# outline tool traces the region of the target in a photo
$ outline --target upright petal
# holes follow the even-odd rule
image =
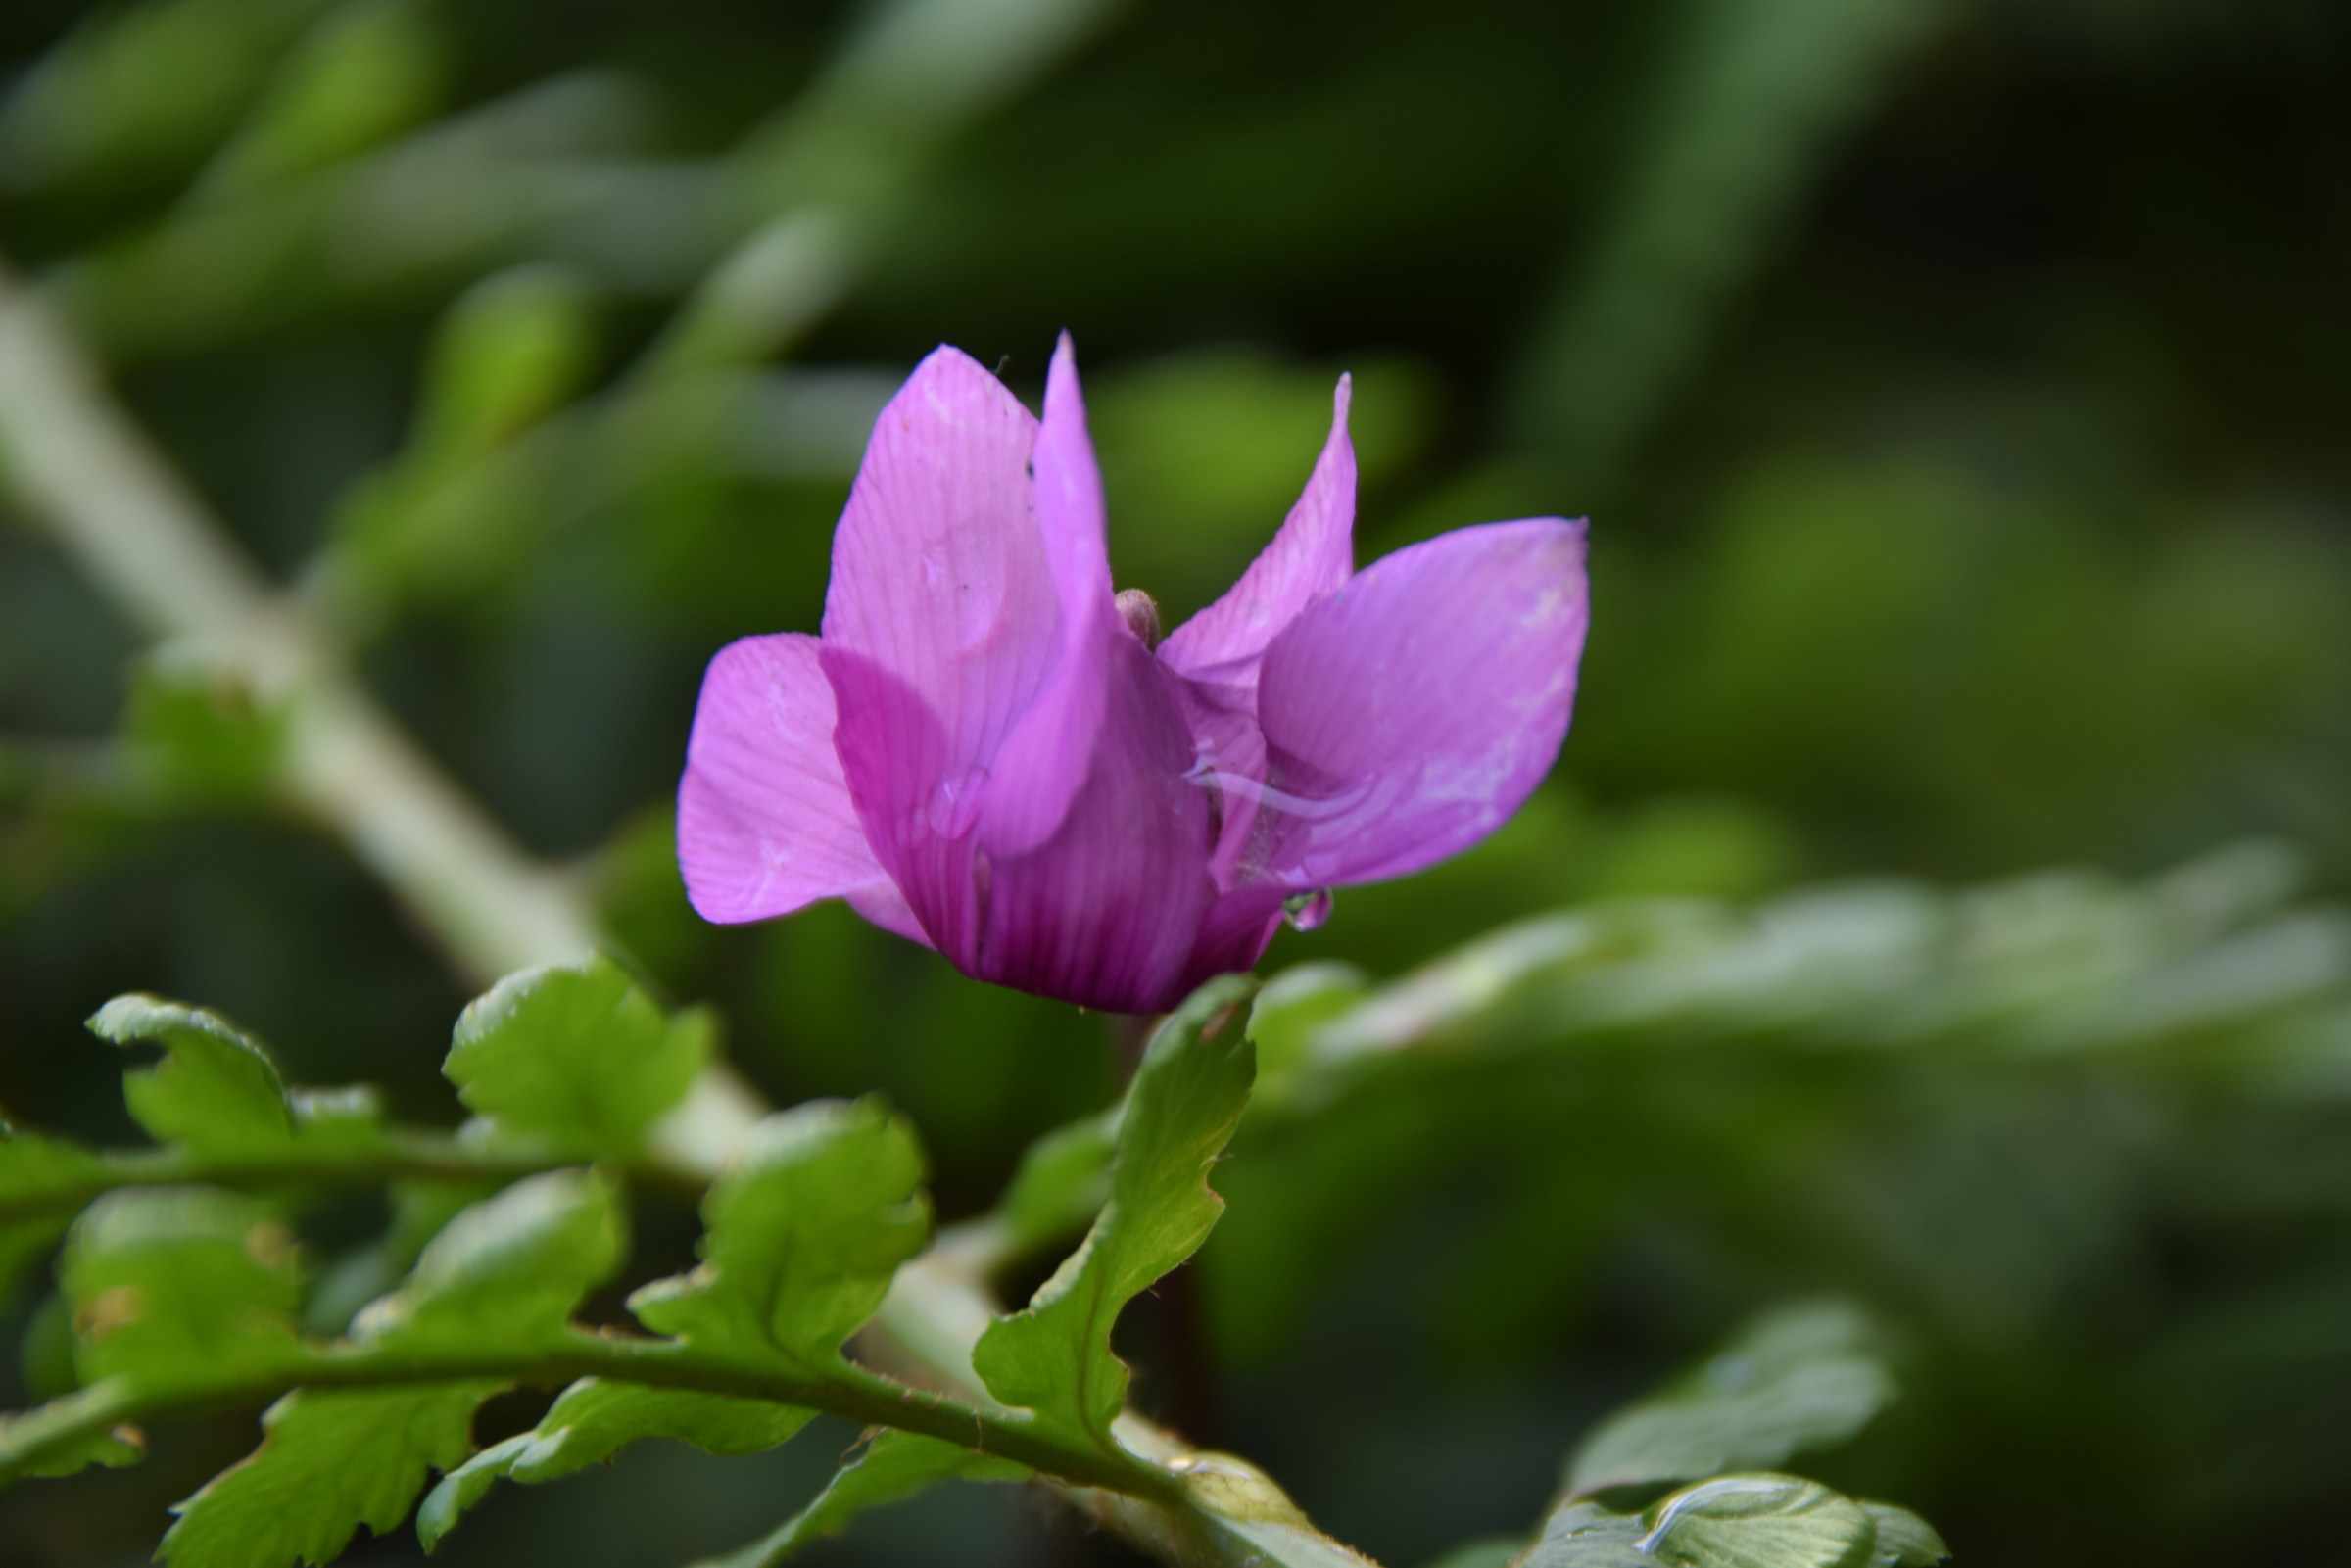
[[[915,692],[938,719],[938,777],[949,784],[982,772],[1034,698],[1058,657],[1062,641],[1059,597],[1032,500],[1029,467],[1037,423],[995,378],[961,352],[943,347],[930,355],[880,415],[836,538],[823,628],[826,645],[865,658]]]
[[[1049,370],[1042,422],[1033,449],[1034,499],[1042,545],[1057,595],[1061,639],[1058,656],[1035,701],[1012,731],[991,768],[983,834],[988,852],[999,859],[1032,850],[1055,834],[1087,777],[1086,767],[1109,703],[1114,643],[1140,645],[1116,609],[1109,568],[1101,484],[1087,429],[1071,339],[1062,335]]]
[[[816,638],[787,634],[744,639],[719,651],[706,672],[693,725],[679,801],[678,847],[681,868],[694,908],[713,922],[744,922],[784,914],[818,899],[845,895],[885,878],[855,812],[834,743],[835,695],[820,667]]]
[[[1260,676],[1258,712],[1268,750],[1264,790],[1248,858],[1255,875],[1300,889],[1396,877],[1459,852],[1481,840],[1514,812],[1550,769],[1568,726],[1588,618],[1583,524],[1543,519],[1466,528],[1389,555],[1303,611],[1268,647]]]
[[[1316,597],[1341,587],[1353,572],[1352,532],[1357,489],[1357,465],[1348,429],[1352,378],[1342,375],[1335,390],[1332,427],[1305,490],[1270,545],[1226,594],[1173,632],[1159,649],[1161,659],[1183,676],[1200,681],[1253,685],[1257,660],[1274,637]]]

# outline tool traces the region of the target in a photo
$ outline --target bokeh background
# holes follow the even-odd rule
[[[1575,726],[1555,780],[1488,847],[1415,882],[1343,894],[1328,926],[1278,939],[1267,967],[1334,962],[1392,976],[1503,924],[1565,907],[1613,914],[1662,996],[1713,999],[1593,1029],[1569,1002],[1521,1009],[1499,1058],[1255,1122],[1224,1171],[1234,1210],[1198,1267],[1199,1323],[1136,1322],[1143,1401],[1269,1467],[1322,1526],[1397,1568],[1533,1526],[1578,1430],[1764,1303],[1833,1289],[1868,1302],[1902,1345],[1910,1397],[1829,1473],[1919,1508],[1981,1564],[2351,1562],[2351,937],[2327,905],[2351,874],[2351,12],[2323,0],[904,0],[861,6],[627,0],[10,0],[0,19],[0,251],[56,305],[163,451],[435,757],[527,846],[576,875],[632,959],[672,996],[719,1002],[742,1069],[778,1099],[885,1089],[921,1126],[949,1216],[984,1208],[1032,1137],[1108,1100],[1115,1075],[1104,1021],[973,984],[837,909],[728,931],[690,917],[670,858],[670,802],[701,664],[734,636],[816,624],[831,532],[874,409],[933,344],[964,347],[1033,402],[1056,331],[1077,336],[1107,479],[1116,571],[1177,618],[1218,594],[1274,528],[1313,461],[1338,372],[1356,374],[1361,556],[1501,516],[1590,515],[1596,617]],[[266,721],[189,645],[153,646],[26,506],[0,503],[0,1105],[28,1121],[123,1140],[115,1056],[78,1025],[110,994],[146,988],[216,1007],[264,1033],[305,1081],[376,1080],[408,1117],[455,1119],[437,1063],[471,982],[345,849],[271,794]],[[503,1497],[447,1548],[454,1562],[678,1562],[764,1530],[817,1483],[845,1431],[753,1461],[649,1449],[565,1486]],[[176,1498],[251,1441],[249,1414],[162,1434],[150,1465],[0,1497],[0,1565],[56,1568],[141,1560]],[[962,1488],[875,1519],[811,1562],[1072,1564],[1128,1560],[1017,1494]],[[1895,1027],[1889,1007],[1957,988],[1974,1009]],[[348,1560],[410,1561],[405,1535]]]

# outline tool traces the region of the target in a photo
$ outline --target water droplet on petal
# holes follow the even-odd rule
[[[1284,901],[1284,919],[1292,928],[1303,932],[1317,929],[1326,922],[1332,912],[1334,901],[1331,890],[1324,888],[1292,896]]]

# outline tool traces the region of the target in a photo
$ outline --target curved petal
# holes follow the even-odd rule
[[[1049,369],[1042,423],[1034,445],[1032,461],[1036,516],[1057,597],[1061,636],[1059,655],[1032,706],[1020,718],[994,761],[983,835],[989,854],[1000,857],[1027,853],[1056,834],[1087,776],[1087,762],[1106,718],[1116,645],[1141,645],[1116,609],[1109,567],[1102,491],[1078,380],[1072,341],[1063,333]]]
[[[1155,1012],[1181,998],[1200,915],[1214,894],[1206,869],[1212,827],[1207,795],[1183,776],[1192,745],[1166,672],[1129,637],[1106,655],[1104,717],[1087,751],[1072,763],[1080,782],[1053,836],[1027,852],[1000,856],[972,829],[999,781],[984,775],[941,776],[944,733],[918,694],[868,659],[827,647],[823,664],[839,700],[838,746],[852,797],[875,853],[932,945],[966,973],[985,980],[1111,1011]]]
[[[1356,501],[1357,466],[1347,423],[1352,391],[1351,376],[1342,375],[1334,392],[1332,424],[1323,448],[1302,495],[1271,542],[1228,592],[1170,634],[1158,651],[1162,661],[1188,678],[1202,682],[1254,685],[1257,662],[1274,637],[1314,599],[1346,584],[1353,571],[1352,531]]]
[[[914,690],[938,718],[946,771],[961,774],[985,766],[1041,688],[1061,648],[1061,611],[1032,502],[1028,469],[1038,425],[997,379],[963,353],[943,346],[927,357],[879,416],[835,540],[823,628],[825,644],[862,657]]]
[[[1082,767],[1082,779],[1052,837],[1027,854],[996,855],[983,842],[973,866],[984,902],[984,928],[973,973],[984,979],[1110,1011],[1144,1013],[1173,1008],[1190,988],[1189,966],[1201,916],[1216,894],[1207,870],[1214,830],[1207,793],[1186,777],[1193,746],[1167,674],[1136,640],[1125,636],[1108,648],[1102,718]],[[989,781],[990,813],[1003,779]]]
[[[1267,771],[1249,856],[1252,871],[1295,889],[1379,879],[1409,873],[1469,847],[1505,822],[1547,774],[1568,727],[1588,615],[1583,524],[1544,518],[1463,529],[1388,556],[1303,611],[1266,651],[1257,709],[1268,747]]]
[[[896,887],[911,921],[931,945],[968,973],[977,959],[981,921],[972,879],[972,831],[977,822],[986,772],[960,766],[941,719],[911,686],[871,658],[827,643],[821,649],[822,670],[833,691],[839,715],[833,737],[856,816],[880,868]],[[890,923],[861,909],[879,924]]]
[[[678,853],[689,896],[696,911],[713,922],[744,922],[784,914],[818,899],[847,894],[884,878],[860,825],[834,743],[836,713],[833,689],[821,670],[817,640],[797,633],[743,639],[721,650],[709,664],[697,701],[679,796]]]

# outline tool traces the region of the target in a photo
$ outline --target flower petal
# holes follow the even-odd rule
[[[826,645],[864,657],[919,694],[939,721],[944,769],[955,774],[985,766],[1039,691],[1061,649],[1061,611],[1032,499],[1028,469],[1037,423],[994,376],[959,351],[942,347],[928,356],[880,415],[835,540],[823,630]]]
[[[1071,339],[1065,332],[1059,341],[1048,375],[1044,410],[1032,456],[1036,517],[1057,596],[1061,636],[1059,655],[1048,679],[996,756],[982,832],[988,853],[999,858],[1026,853],[1054,836],[1087,778],[1087,766],[1109,703],[1114,644],[1141,646],[1116,608],[1109,566],[1101,484],[1087,430]]]
[[[1303,611],[1265,652],[1257,709],[1268,746],[1266,780],[1249,858],[1253,872],[1298,889],[1400,876],[1468,848],[1506,821],[1548,773],[1568,726],[1588,616],[1583,524],[1542,519],[1463,529],[1388,556]]]
[[[707,669],[696,712],[679,798],[678,847],[681,868],[694,908],[713,922],[745,922],[787,913],[817,899],[846,894],[884,878],[859,823],[834,744],[836,713],[833,689],[820,669],[817,640],[797,633],[744,639],[719,651]]]
[[[1026,854],[998,855],[983,840],[972,866],[984,905],[984,927],[972,973],[984,979],[1110,1011],[1152,1013],[1174,1007],[1196,981],[1190,969],[1196,930],[1215,893],[1207,869],[1213,830],[1208,794],[1186,776],[1194,750],[1168,675],[1134,638],[1124,635],[1107,649],[1103,713],[1082,767],[1082,779],[1051,838]],[[1004,778],[988,783],[990,815]]]
[[[1328,437],[1303,494],[1269,546],[1226,594],[1173,632],[1158,650],[1163,661],[1185,677],[1202,682],[1254,685],[1257,661],[1272,639],[1312,600],[1346,584],[1353,571],[1352,536],[1358,469],[1348,428],[1352,377],[1342,375],[1335,390],[1333,418]]]
[[[850,791],[874,850],[932,946],[975,977],[1106,1010],[1143,1012],[1170,1007],[1184,994],[1199,917],[1215,893],[1205,871],[1212,827],[1207,794],[1184,777],[1192,746],[1168,675],[1132,638],[1112,644],[1105,661],[1104,717],[1087,751],[1071,762],[1080,782],[1052,837],[1026,852],[1000,856],[973,828],[1001,781],[984,775],[941,775],[944,734],[921,696],[869,659],[827,647],[823,662],[842,714],[836,738]]]
[[[977,823],[986,772],[960,766],[940,717],[910,685],[874,660],[829,643],[821,648],[822,667],[839,708],[834,740],[856,815],[879,867],[896,886],[912,922],[931,945],[968,973],[976,960],[981,924],[972,881],[972,832]]]

